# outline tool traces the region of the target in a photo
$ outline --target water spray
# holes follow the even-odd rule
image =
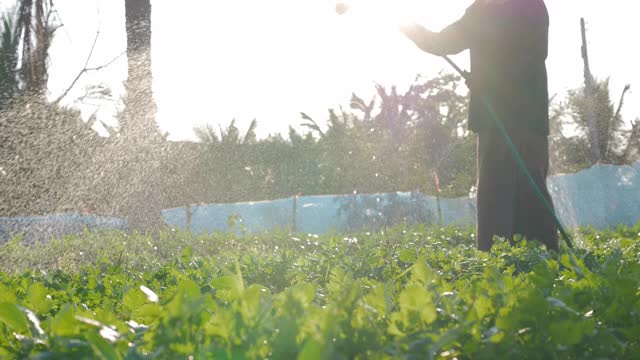
[[[546,209],[552,216],[554,221],[567,245],[570,249],[574,248],[571,237],[557,215],[553,207],[550,203],[544,196],[540,188],[535,182],[507,131],[504,124],[498,116],[492,104],[483,94],[481,100],[494,122],[497,128],[507,144],[508,147],[514,160],[527,179],[536,196]],[[447,55],[440,55],[465,81],[468,87],[470,86],[471,74],[459,66]],[[336,5],[336,14],[343,15],[351,9],[351,5],[345,2],[338,2]]]
[[[412,14],[406,7],[402,0],[343,0],[336,3],[335,8],[336,15],[346,15],[351,14],[361,20],[371,23],[375,23],[376,27],[385,26],[392,26],[396,27],[405,24],[414,23]]]

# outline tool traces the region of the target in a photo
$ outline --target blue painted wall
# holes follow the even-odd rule
[[[437,198],[415,193],[380,194],[328,196],[305,196],[297,199],[296,214],[296,230],[305,233],[320,234],[336,230],[352,229],[362,226],[380,227],[391,218],[396,222],[416,222],[475,225],[475,198],[440,199],[440,212],[437,211]],[[597,228],[620,225],[633,225],[640,221],[640,162],[632,166],[598,165],[575,174],[552,176],[548,181],[557,211],[562,221],[569,227],[592,225]],[[234,215],[239,218],[234,230],[245,229],[250,232],[260,232],[278,229],[290,229],[293,222],[293,198],[269,201],[228,204],[214,204],[191,207],[191,231],[195,233],[229,232],[228,219]],[[67,234],[78,234],[84,230],[117,229],[126,229],[126,220],[94,216],[82,216],[78,212],[46,216],[21,218],[0,218],[0,239],[8,239],[13,234],[23,234],[27,239],[36,240]],[[165,221],[170,227],[187,229],[187,208],[163,210]]]

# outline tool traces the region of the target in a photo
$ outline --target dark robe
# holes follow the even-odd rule
[[[543,0],[507,0],[490,2],[477,1],[468,8],[463,17],[434,36],[425,38],[426,42],[421,47],[428,52],[442,55],[459,53],[464,50],[470,49],[471,66],[469,128],[476,132],[491,126],[493,121],[479,96],[486,96],[492,103],[495,110],[508,128],[524,126],[548,135],[549,126],[547,74],[545,62],[548,52],[548,38],[549,16]]]
[[[543,242],[549,249],[558,250],[558,232],[553,216],[536,196],[525,175],[517,165],[484,101],[492,105],[498,118],[504,125],[523,159],[528,170],[548,202],[552,204],[546,183],[548,168],[548,138],[549,128],[547,74],[545,62],[547,57],[549,17],[543,0],[522,0],[484,1],[478,0],[467,9],[463,17],[439,33],[426,32],[415,42],[425,51],[439,55],[455,54],[469,48],[471,60],[469,129],[478,133],[478,230],[477,245],[480,250],[490,250],[495,235],[512,240],[516,234]]]

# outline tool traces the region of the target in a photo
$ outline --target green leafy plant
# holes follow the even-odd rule
[[[319,236],[278,232],[236,237],[226,233],[200,236],[175,231],[151,237],[118,233],[90,234],[27,246],[17,239],[0,248],[0,358],[87,358],[120,359],[184,358],[251,359],[276,358],[324,359],[506,358],[631,358],[640,350],[640,245],[640,225],[598,232],[585,228],[576,233],[583,247],[571,253],[549,254],[538,243],[519,241],[514,247],[499,239],[490,254],[475,251],[471,230],[417,226],[388,228],[385,233],[359,233]]]

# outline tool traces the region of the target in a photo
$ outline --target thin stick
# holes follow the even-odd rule
[[[92,45],[91,49],[89,53],[84,67],[77,75],[70,85],[57,99],[52,102],[52,104],[56,105],[60,103],[68,94],[73,88],[82,76],[86,73],[90,71],[98,71],[103,69],[111,65],[126,53],[126,51],[124,51],[106,64],[96,67],[89,68],[88,65],[91,59],[95,49],[100,33],[100,31],[97,31],[96,36]]]

